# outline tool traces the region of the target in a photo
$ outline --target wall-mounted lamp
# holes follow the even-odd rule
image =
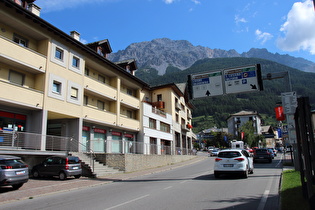
[[[39,105],[39,103],[37,103],[36,106],[37,108]]]

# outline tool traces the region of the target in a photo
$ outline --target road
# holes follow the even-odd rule
[[[282,170],[280,162],[280,157],[276,157],[272,163],[256,163],[254,174],[249,175],[248,179],[229,176],[215,179],[213,175],[213,169],[214,157],[209,157],[202,161],[193,164],[154,174],[141,176],[136,178],[90,187],[33,198],[5,204],[1,205],[0,209],[21,209],[25,210],[46,209],[56,209],[60,210],[67,209],[106,209],[121,210],[144,209],[148,210],[152,209],[170,209],[174,210],[197,209],[255,209],[259,210],[268,209],[278,209],[279,201],[278,191]]]

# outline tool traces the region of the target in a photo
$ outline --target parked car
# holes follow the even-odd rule
[[[73,176],[76,178],[80,178],[82,174],[81,161],[79,157],[73,156],[54,156],[46,158],[41,164],[35,165],[32,169],[32,175],[34,178],[38,178],[44,176],[50,177],[57,176],[58,176],[60,180],[64,180],[71,176]]]
[[[272,159],[272,154],[270,152],[267,148],[258,148],[254,150],[254,154],[253,158],[254,162],[261,161],[269,161],[267,162],[271,163],[273,158]]]
[[[0,155],[0,186],[9,186],[11,185],[14,189],[18,189],[23,186],[24,183],[28,182],[29,178],[29,172],[28,165],[22,161],[20,157],[8,155]]]
[[[220,151],[217,158],[215,158],[214,170],[214,174],[215,178],[219,178],[221,174],[239,174],[243,175],[244,179],[248,177],[248,174],[252,174],[254,171],[253,159],[249,152],[247,150],[243,149],[226,149]]]
[[[214,149],[210,152],[210,156],[217,156],[219,152],[219,149]]]

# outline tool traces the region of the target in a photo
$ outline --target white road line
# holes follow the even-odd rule
[[[169,186],[163,189],[165,190],[169,189],[174,187],[173,186]]]
[[[112,209],[125,205],[133,202],[144,198],[150,196],[149,194],[142,196],[131,200],[117,205],[115,206],[109,207],[111,208],[109,208],[103,210],[108,210]]]
[[[268,196],[270,191],[269,190],[265,190],[265,191],[262,197],[259,205],[257,209],[258,210],[263,210],[265,206]]]

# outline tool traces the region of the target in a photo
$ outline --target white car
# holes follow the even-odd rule
[[[215,158],[214,170],[214,174],[215,178],[219,178],[221,174],[241,174],[244,178],[248,178],[248,174],[252,174],[254,171],[253,157],[252,156],[249,152],[244,149],[224,149],[226,150],[221,150],[218,154],[217,158]]]

